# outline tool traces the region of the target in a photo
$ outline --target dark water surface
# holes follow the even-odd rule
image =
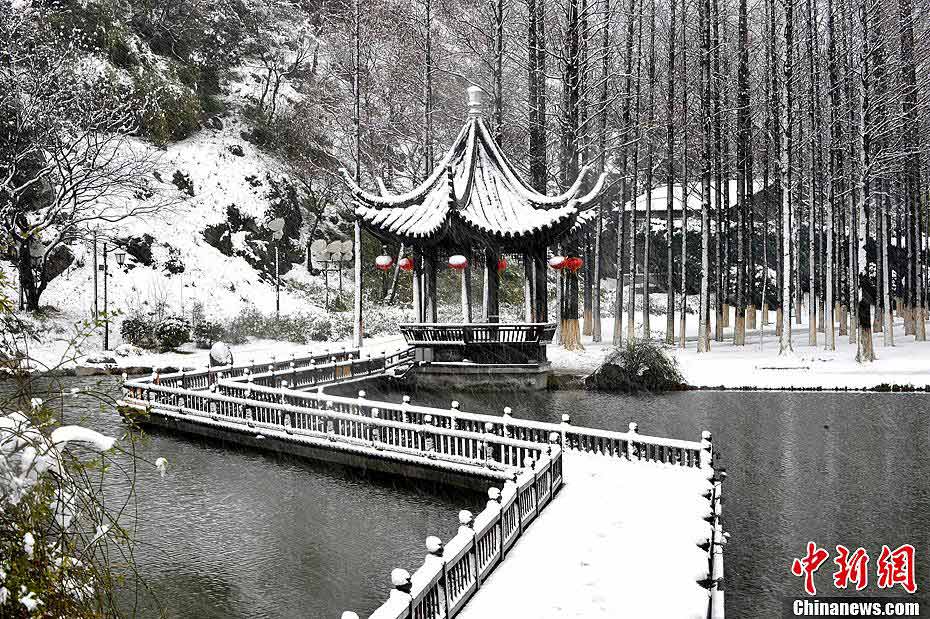
[[[141,576],[155,594],[140,594],[137,616],[157,617],[162,607],[170,618],[338,618],[343,610],[355,610],[364,618],[386,599],[390,588],[390,570],[397,566],[413,571],[425,557],[424,539],[431,534],[447,540],[456,533],[458,511],[483,506],[483,498],[467,491],[419,484],[395,478],[365,477],[358,472],[159,432],[137,446],[137,453],[150,463],[140,463],[135,482],[139,526],[135,554]],[[80,423],[118,437],[126,431],[116,414],[91,397],[67,395],[61,419],[67,423]],[[97,389],[119,398],[118,382],[112,379],[56,379],[61,388]],[[151,463],[160,456],[168,460],[167,475],[162,479]],[[124,494],[129,482],[114,471],[115,494]],[[123,592],[127,611],[133,607],[135,593]],[[0,383],[0,397],[10,392],[11,384]],[[52,382],[40,381],[44,390]]]
[[[875,565],[882,545],[913,544],[917,550],[917,598],[930,611],[930,442],[927,394],[880,394],[756,392],[684,392],[656,397],[635,397],[571,391],[532,394],[413,394],[413,402],[447,407],[454,396],[465,411],[495,413],[510,405],[516,417],[552,421],[569,412],[574,424],[623,430],[634,420],[643,434],[698,440],[701,430],[711,430],[728,475],[724,488],[724,526],[733,534],[725,553],[727,614],[731,618],[781,617],[783,599],[802,595],[802,580],[790,574],[791,559],[801,556],[809,539],[831,552],[815,578],[819,593],[832,596],[835,544],[864,548],[870,553],[868,594],[879,594]],[[143,515],[137,555],[144,576],[172,617],[337,617],[343,609],[353,609],[365,616],[386,597],[389,570],[397,565],[410,569],[421,564],[424,537],[433,533],[447,539],[454,535],[457,510],[481,505],[481,498],[458,490],[427,489],[389,479],[362,478],[358,473],[161,433],[139,449],[151,461],[160,455],[169,459],[169,474],[163,479],[147,464],[139,470],[137,484],[139,511]],[[115,433],[123,430],[114,412],[101,412],[91,399],[68,397],[67,422],[86,414],[90,426]],[[401,395],[376,383],[364,385],[370,397],[399,401]],[[64,387],[97,385],[96,379],[65,379]],[[117,382],[110,380],[100,386],[116,395]]]
[[[883,543],[893,549],[908,542],[916,547],[917,600],[921,601],[923,616],[930,616],[930,422],[930,394],[907,394],[786,392],[681,392],[655,397],[637,397],[575,391],[560,391],[537,394],[412,394],[413,403],[447,407],[453,397],[460,401],[462,411],[497,412],[510,405],[515,417],[558,422],[564,412],[571,415],[573,424],[625,431],[630,420],[638,422],[640,433],[699,441],[701,430],[711,430],[728,476],[724,485],[724,528],[733,535],[725,549],[726,611],[729,618],[781,617],[783,599],[803,595],[803,581],[789,572],[793,558],[803,556],[809,539],[831,552],[814,579],[820,595],[838,595],[832,584],[837,543],[853,550],[861,545],[869,554],[869,585],[863,594],[878,595],[876,565]],[[379,387],[368,387],[368,398],[378,397]],[[893,595],[907,595],[898,585]],[[387,397],[399,401],[400,395],[386,393]]]

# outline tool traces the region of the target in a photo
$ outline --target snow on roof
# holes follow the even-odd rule
[[[660,183],[651,190],[651,207],[653,212],[660,210],[664,212],[666,208],[668,192],[666,183]],[[689,183],[690,190],[688,198],[688,210],[700,210],[702,206],[702,183]],[[681,209],[683,194],[683,184],[673,184],[673,207],[676,211]],[[728,206],[734,206],[737,202],[737,183],[736,179],[729,179],[728,184],[728,195],[729,201]],[[636,199],[636,212],[645,212],[647,201],[647,192],[643,191]],[[716,209],[716,186],[712,183],[711,190],[711,210]],[[754,193],[759,193],[764,187],[762,180],[753,180]],[[630,207],[628,200],[624,205],[624,209],[628,211]]]
[[[587,221],[589,217],[579,217],[601,192],[604,178],[603,174],[590,190],[583,194],[583,184],[591,168],[584,167],[572,187],[560,195],[548,196],[532,189],[516,173],[513,166],[496,144],[482,119],[476,115],[468,120],[454,143],[430,176],[416,188],[404,194],[372,194],[361,189],[344,169],[344,175],[356,202],[356,214],[374,231],[404,238],[442,240],[450,226],[463,228],[469,232],[509,239],[545,233],[562,233],[572,230],[577,222]]]

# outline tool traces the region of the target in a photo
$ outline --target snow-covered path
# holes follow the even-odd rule
[[[508,554],[460,615],[465,619],[486,619],[498,617],[518,617],[522,619],[656,617],[683,619],[706,616],[709,593],[695,582],[707,567],[707,555],[695,543],[709,525],[701,519],[709,503],[699,495],[707,484],[699,470],[620,460],[589,454],[567,451],[564,456],[564,487]]]

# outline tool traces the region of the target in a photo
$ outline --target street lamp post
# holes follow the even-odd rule
[[[277,218],[268,223],[268,228],[272,231],[275,251],[274,256],[275,281],[276,301],[276,319],[278,319],[280,314],[280,277],[279,258],[280,242],[284,235],[283,230],[285,223],[284,218]]]
[[[316,275],[322,273],[324,277],[325,298],[324,302],[326,310],[329,311],[329,272],[338,270],[338,282],[340,299],[343,291],[342,280],[342,272],[345,262],[353,259],[353,241],[335,241],[327,242],[322,239],[318,239],[310,244],[308,259],[308,268],[311,274]],[[322,268],[314,268],[314,262],[322,264]]]
[[[108,254],[112,251],[108,249],[107,243],[102,244],[103,264],[99,267],[103,274],[103,304],[104,326],[104,350],[110,350],[109,339],[109,327],[108,298],[108,280],[109,276],[108,267]],[[122,267],[125,261],[126,252],[118,248],[114,250],[118,266]]]

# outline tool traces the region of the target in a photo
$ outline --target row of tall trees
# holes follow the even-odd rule
[[[745,0],[482,0],[452,4],[423,0],[415,10],[420,58],[428,70],[415,76],[426,125],[418,151],[422,165],[409,178],[420,176],[460,124],[465,109],[451,91],[473,82],[493,94],[490,119],[496,134],[538,190],[564,188],[585,164],[608,170],[610,186],[599,207],[597,222],[575,245],[552,250],[580,254],[586,261],[578,281],[569,273],[561,318],[583,318],[582,333],[602,339],[601,315],[612,314],[614,343],[629,337],[652,336],[650,316],[662,310],[646,292],[665,292],[665,341],[686,347],[686,314],[697,314],[697,350],[710,351],[712,339],[747,344],[747,332],[774,321],[781,353],[792,352],[806,304],[807,344],[834,348],[837,336],[857,343],[859,361],[874,359],[873,332],[882,332],[884,344],[893,344],[892,311],[904,317],[906,333],[923,341],[927,315],[928,161],[928,14],[908,0],[768,0],[751,5]],[[606,297],[605,279],[619,282]],[[361,40],[378,37],[377,23]]]

